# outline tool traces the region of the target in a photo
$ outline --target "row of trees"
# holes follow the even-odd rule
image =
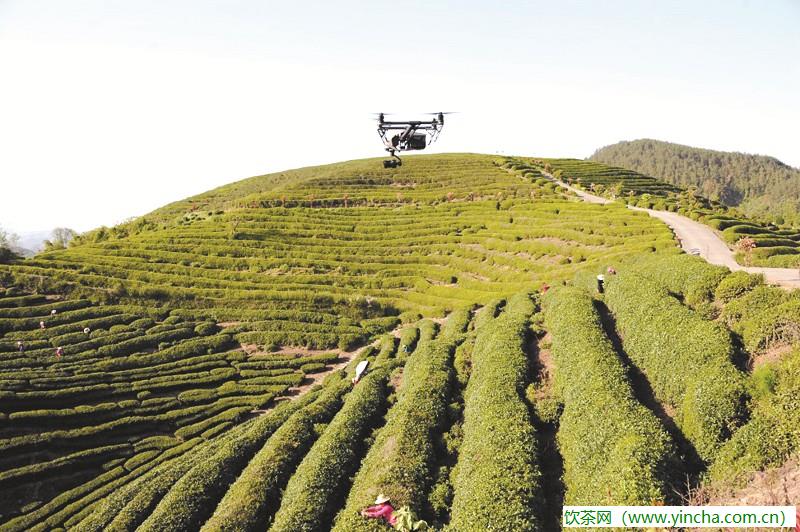
[[[26,250],[22,248],[19,235],[0,227],[0,263],[8,262],[13,259],[18,258],[25,254]],[[44,241],[44,251],[66,248],[71,241],[77,234],[74,230],[67,228],[60,227],[53,230],[50,239]]]

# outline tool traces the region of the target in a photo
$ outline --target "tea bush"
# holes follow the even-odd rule
[[[555,387],[563,405],[557,436],[564,463],[565,504],[582,505],[624,504],[633,505],[648,505],[671,500],[669,471],[675,467],[676,459],[671,439],[653,414],[635,399],[625,368],[603,330],[600,318],[588,293],[578,288],[557,288],[547,293],[543,299],[547,329],[553,337],[552,352],[556,366]]]
[[[733,348],[729,332],[717,323],[707,321],[684,306],[659,285],[635,273],[626,271],[607,279],[606,302],[614,314],[627,352],[633,361],[646,375],[658,399],[676,409],[676,423],[704,460],[711,461],[721,445],[738,425],[742,416],[745,393],[743,376],[731,363]]]

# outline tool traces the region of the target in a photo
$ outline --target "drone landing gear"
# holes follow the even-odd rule
[[[402,161],[399,156],[394,153],[394,151],[390,151],[391,156],[395,159],[388,159],[383,161],[384,168],[396,168],[402,166]]]

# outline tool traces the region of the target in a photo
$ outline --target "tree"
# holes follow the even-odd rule
[[[19,257],[16,251],[19,245],[19,236],[11,232],[9,232],[0,227],[0,264]]]
[[[19,247],[19,236],[14,233],[7,231],[0,227],[0,247],[7,248],[9,249],[15,247]]]
[[[51,234],[51,239],[44,242],[46,251],[58,249],[65,249],[72,239],[77,235],[76,231],[69,228],[60,227],[54,229]]]

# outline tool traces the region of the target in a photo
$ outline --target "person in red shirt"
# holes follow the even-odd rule
[[[62,357],[63,353],[63,349],[62,347],[58,347],[56,351],[56,358],[59,359]]]
[[[390,525],[394,527],[397,521],[393,514],[394,513],[394,509],[390,503],[390,499],[381,493],[376,499],[374,505],[368,507],[361,511],[361,515],[368,518],[383,519]]]

